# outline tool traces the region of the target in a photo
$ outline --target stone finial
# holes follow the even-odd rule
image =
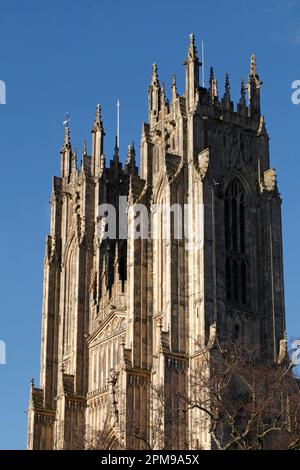
[[[195,43],[195,36],[192,32],[189,36],[189,43],[188,54],[186,60],[184,61],[184,65],[186,65],[190,62],[193,62],[197,64],[197,65],[201,65],[197,55],[197,51]]]
[[[225,90],[223,98],[223,106],[225,110],[231,110],[231,106],[230,87],[230,82],[228,73],[226,73],[225,80]]]
[[[64,141],[63,145],[62,150],[70,150],[71,146],[70,137],[70,132],[69,127],[65,127],[64,140]]]
[[[72,170],[70,171],[75,172],[77,171],[77,151],[75,146],[72,154]]]
[[[84,140],[83,145],[82,155],[87,155],[87,144],[86,140]]]
[[[172,79],[172,102],[173,102],[177,99],[178,95],[177,91],[176,76],[177,75],[173,74]]]
[[[125,173],[129,175],[135,175],[137,174],[137,170],[135,158],[136,155],[134,143],[133,141],[131,145],[130,144],[128,145],[127,160],[125,166]]]
[[[161,108],[163,109],[168,108],[168,100],[166,98],[165,90],[165,86],[164,82],[162,82],[161,91]]]
[[[152,68],[151,85],[154,86],[159,86],[158,71],[158,67],[156,63],[153,63]]]
[[[194,60],[197,59],[197,50],[195,44],[195,36],[192,32],[189,36],[189,43],[188,56],[189,58]]]
[[[230,84],[229,75],[230,74],[226,73],[225,80],[225,94],[228,94],[230,97]]]
[[[31,378],[30,383],[31,383],[31,387],[34,387],[35,383],[34,378]]]
[[[259,118],[261,114],[260,107],[260,88],[263,82],[261,81],[257,72],[256,60],[254,55],[252,54],[250,64],[250,71],[248,83],[249,110],[249,115],[254,118]]]
[[[266,135],[267,137],[267,133],[265,120],[264,116],[260,116],[258,130],[257,134],[260,135]]]
[[[214,72],[213,67],[210,67],[210,76],[209,80],[210,90],[210,96],[212,101],[213,101],[218,98],[218,90],[217,81],[214,77]]]
[[[257,75],[257,72],[256,59],[254,54],[251,55],[250,64],[250,75],[255,76]]]
[[[103,129],[103,125],[101,113],[101,108],[100,104],[97,104],[95,118],[93,128],[93,130],[98,129]]]
[[[246,79],[242,78],[241,85],[241,90],[240,103],[239,101],[240,106],[245,107],[246,107],[246,89],[245,80]]]
[[[254,54],[251,55],[250,64],[249,83],[249,84],[254,83],[254,84],[258,90],[263,83],[260,79],[257,70],[256,59]]]
[[[118,142],[118,138],[116,135],[115,142],[114,153],[113,158],[114,168],[117,169],[118,169],[119,165],[119,151]]]

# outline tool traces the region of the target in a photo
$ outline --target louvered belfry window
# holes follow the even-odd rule
[[[246,238],[246,214],[247,206],[245,193],[241,184],[238,179],[234,179],[229,186],[226,192],[225,199],[225,240],[226,262],[225,270],[226,274],[226,293],[227,299],[230,303],[244,305],[248,304],[247,286],[248,268]]]

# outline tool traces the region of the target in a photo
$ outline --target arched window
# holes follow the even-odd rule
[[[225,225],[225,239],[226,261],[225,271],[226,279],[226,298],[230,303],[240,305],[246,305],[248,302],[248,294],[247,290],[248,284],[248,280],[246,234],[246,197],[242,186],[238,179],[234,179],[227,189],[225,197],[224,213]]]

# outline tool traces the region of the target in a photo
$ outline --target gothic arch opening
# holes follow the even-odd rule
[[[65,291],[64,314],[64,354],[67,355],[72,352],[73,345],[74,339],[74,316],[76,296],[76,258],[75,245],[73,240],[68,249],[66,258],[65,281]],[[67,368],[68,363],[64,364]]]
[[[248,265],[249,264],[246,234],[246,216],[248,207],[246,195],[244,188],[239,180],[236,177],[230,184],[227,189],[225,195],[224,217],[225,221],[225,258],[226,294],[227,301],[232,304],[239,305],[247,305],[249,301],[248,297],[249,273]]]

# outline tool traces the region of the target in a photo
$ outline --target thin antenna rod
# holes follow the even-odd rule
[[[204,88],[205,84],[204,71],[204,42],[202,39],[202,85]]]
[[[120,147],[120,102],[118,98],[117,103],[117,145],[119,149]]]

